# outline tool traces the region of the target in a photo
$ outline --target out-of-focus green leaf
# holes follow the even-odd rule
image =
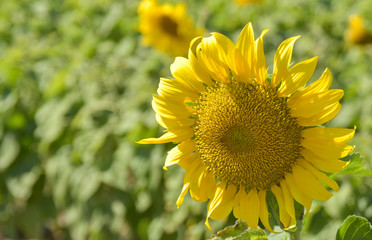
[[[348,216],[344,222],[337,231],[336,240],[367,240],[372,239],[372,227],[368,220],[363,217],[355,216]]]
[[[273,229],[273,230],[277,232],[279,232],[281,233],[271,233],[268,235],[268,239],[271,240],[287,240],[287,232],[283,231],[278,227]],[[280,232],[281,230],[282,232]]]
[[[342,159],[344,161],[349,161],[349,164],[341,171],[337,173],[331,175],[331,176],[344,174],[342,175],[349,175],[357,177],[371,177],[372,175],[372,171],[366,168],[365,166],[365,162],[359,153],[353,153],[349,155]]]
[[[33,189],[34,184],[36,183],[40,176],[42,171],[38,161],[37,156],[31,156],[23,157],[22,161],[18,161],[7,169],[6,173],[7,177],[5,182],[11,194],[17,199],[23,200],[27,200],[31,196]]]
[[[1,143],[0,148],[0,172],[4,171],[16,158],[19,152],[20,148],[19,144],[16,138],[13,134],[9,133],[5,135],[0,143]]]

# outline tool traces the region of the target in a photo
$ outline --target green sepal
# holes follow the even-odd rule
[[[195,108],[196,105],[197,107],[197,103],[195,102],[185,102],[186,105],[193,109]]]
[[[268,207],[269,219],[269,223],[272,228],[277,225],[281,227],[283,230],[284,226],[281,224],[279,216],[279,206],[275,196],[271,191],[267,191],[266,198],[267,205]]]
[[[260,230],[254,230],[249,228],[247,224],[243,221],[239,219],[238,219],[234,225],[233,226],[229,226],[218,232],[216,235],[212,236],[212,240],[268,240],[268,239],[264,231]]]
[[[269,217],[269,221],[270,225],[272,228],[277,225],[281,227],[283,229],[284,227],[280,221],[279,208],[279,206],[275,196],[270,190],[269,192],[268,190],[266,199],[268,206]],[[294,200],[295,215],[296,217],[297,222],[302,221],[304,211],[304,207],[296,201]],[[290,229],[285,230],[290,231],[292,232],[297,231],[297,226]]]

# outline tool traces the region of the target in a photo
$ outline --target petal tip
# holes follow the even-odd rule
[[[205,223],[205,224],[208,228],[208,229],[212,231],[212,230],[209,223],[209,219],[207,216]]]
[[[148,139],[143,139],[139,141],[134,142],[137,144],[150,144],[148,141]]]

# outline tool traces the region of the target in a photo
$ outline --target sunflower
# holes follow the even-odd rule
[[[244,5],[249,4],[259,3],[263,1],[261,0],[236,0],[234,1],[240,5]]]
[[[195,37],[203,34],[205,30],[204,29],[195,27],[192,20],[187,16],[186,7],[184,4],[180,3],[178,5],[174,6],[167,4],[160,4],[155,0],[142,0],[139,5],[138,10],[140,21],[139,30],[143,36],[143,40],[144,44],[153,46],[158,50],[174,56],[183,56],[187,55],[187,51],[191,40]]]
[[[347,30],[346,31],[346,41],[350,44],[365,44],[372,43],[372,35],[368,33],[366,29],[364,24],[364,20],[361,15],[351,15],[349,18],[349,26]]]
[[[323,201],[327,200],[333,195],[322,185],[324,184],[337,191],[339,187],[336,182],[328,177],[324,172],[338,172],[349,163],[340,160],[352,151],[353,147],[346,144],[354,135],[355,129],[331,128],[320,126],[335,117],[341,108],[339,101],[343,95],[343,91],[338,89],[329,90],[333,77],[327,68],[318,80],[305,87],[316,67],[317,56],[290,67],[293,47],[299,36],[290,38],[281,43],[275,54],[272,75],[268,74],[263,47],[263,38],[267,30],[263,31],[260,37],[255,40],[252,26],[249,22],[241,32],[236,45],[224,35],[213,33],[208,37],[198,37],[191,42],[188,58],[177,57],[170,68],[174,79],[161,78],[157,95],[153,96],[153,105],[158,123],[168,131],[160,137],[144,139],[139,142],[143,144],[178,143],[167,155],[164,168],[177,164],[185,169],[184,184],[177,203],[179,208],[188,190],[194,200],[200,202],[209,201],[205,224],[210,228],[209,219],[220,220],[226,218],[232,210],[236,218],[244,219],[251,228],[257,229],[259,219],[266,229],[272,231],[268,218],[268,209],[266,197],[269,191],[274,194],[279,206],[280,221],[286,230],[296,225],[294,199],[309,212],[313,199]]]

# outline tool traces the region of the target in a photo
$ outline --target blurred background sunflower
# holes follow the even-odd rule
[[[1,1],[0,15],[0,239],[207,239],[218,230],[235,222],[232,215],[221,221],[210,222],[214,233],[204,226],[208,206],[192,201],[187,194],[179,211],[175,203],[182,188],[184,172],[181,168],[173,168],[165,172],[162,168],[167,152],[173,148],[173,144],[150,146],[135,144],[141,139],[161,135],[163,129],[158,126],[151,108],[152,94],[156,93],[160,77],[171,76],[169,66],[174,60],[171,53],[158,49],[153,43],[143,46],[146,37],[141,31],[140,0],[100,0],[96,1],[76,0],[53,1],[45,0]],[[196,29],[204,29],[208,32],[220,32],[236,42],[241,29],[251,21],[257,33],[270,28],[265,38],[266,66],[273,66],[274,54],[280,42],[292,36],[303,35],[293,49],[293,62],[300,62],[314,56],[319,56],[318,66],[310,83],[319,78],[327,66],[333,74],[331,89],[343,89],[345,94],[341,101],[342,109],[336,118],[329,123],[327,127],[352,128],[357,127],[354,139],[349,143],[361,157],[353,156],[353,169],[331,176],[340,186],[339,192],[327,202],[314,202],[303,228],[303,239],[334,239],[338,228],[349,214],[361,215],[372,222],[371,173],[362,167],[372,168],[372,71],[370,65],[372,61],[372,44],[348,44],[349,16],[362,15],[365,33],[372,34],[370,11],[372,4],[370,0],[353,1],[349,0],[286,0],[280,1],[264,0],[257,4],[239,5],[233,0],[158,0],[157,5],[168,4],[173,7],[183,4],[185,15]],[[168,16],[177,23],[176,13]]]
[[[187,14],[186,4],[182,3],[178,3],[177,5],[173,6],[169,4],[160,4],[155,0],[142,0],[138,7],[138,12],[140,21],[139,28],[140,33],[143,35],[143,43],[154,47],[160,51],[167,53],[173,56],[186,56],[187,54],[189,44],[192,39],[203,34],[205,30],[204,29],[195,27],[192,19]]]

